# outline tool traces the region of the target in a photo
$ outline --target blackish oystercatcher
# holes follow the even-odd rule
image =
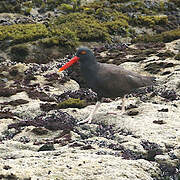
[[[133,72],[126,70],[120,66],[115,65],[111,64],[100,63],[96,61],[96,57],[90,49],[86,47],[83,47],[79,48],[75,56],[68,62],[62,67],[58,71],[62,71],[66,69],[76,62],[79,61],[80,63],[80,67],[82,75],[85,79],[88,85],[93,91],[97,93],[98,97],[98,100],[93,111],[90,114],[85,120],[79,122],[78,124],[84,123],[86,122],[91,123],[93,116],[97,110],[101,103],[101,100],[103,97],[108,98],[114,98],[119,97],[123,98],[122,105],[122,112],[124,112],[125,108],[124,104],[125,96],[126,95],[130,93],[134,90],[139,88],[142,87],[150,86],[154,84],[153,81],[156,79],[153,77],[149,77],[140,75],[134,72]]]

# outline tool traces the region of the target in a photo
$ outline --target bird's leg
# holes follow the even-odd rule
[[[101,103],[102,102],[98,101],[97,102],[94,109],[92,110],[94,111],[91,111],[90,115],[84,120],[77,123],[78,124],[91,123],[92,119],[94,115],[98,109]]]
[[[122,99],[122,114],[125,113],[125,105],[126,95],[124,95],[124,97]]]
[[[121,113],[124,114],[125,112],[125,105],[126,95],[124,95],[124,97],[122,99],[122,104]],[[107,112],[107,114],[111,114],[116,115],[118,114],[115,112]]]

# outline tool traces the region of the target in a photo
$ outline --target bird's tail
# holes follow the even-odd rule
[[[145,86],[149,86],[157,84],[156,83],[156,77],[150,77],[144,76],[143,80],[142,78],[144,85]]]

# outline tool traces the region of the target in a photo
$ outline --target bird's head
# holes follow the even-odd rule
[[[79,48],[76,54],[77,57],[79,57],[79,61],[81,62],[90,60],[93,56],[94,58],[94,54],[93,53],[89,48],[85,47],[80,47],[82,48]]]
[[[70,66],[78,61],[82,62],[82,63],[86,61],[91,61],[95,60],[93,52],[88,48],[86,47],[82,47],[78,49],[75,56],[68,62],[58,70],[61,71],[62,71],[70,67]]]

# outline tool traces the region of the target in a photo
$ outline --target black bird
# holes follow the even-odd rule
[[[100,63],[96,61],[96,58],[93,53],[89,48],[85,47],[80,47],[82,48],[79,48],[75,56],[67,63],[62,67],[58,71],[62,71],[66,69],[76,62],[80,60],[80,67],[82,75],[85,79],[90,88],[97,93],[99,99],[96,104],[95,108],[90,114],[88,118],[78,124],[87,122],[91,123],[93,116],[97,110],[100,105],[100,102],[103,97],[114,98],[119,97],[123,98],[122,105],[122,112],[124,112],[125,108],[124,104],[125,96],[134,90],[139,88],[153,85],[154,77],[149,77],[140,75],[134,72],[133,72],[126,70],[120,66],[115,65],[111,64]]]

